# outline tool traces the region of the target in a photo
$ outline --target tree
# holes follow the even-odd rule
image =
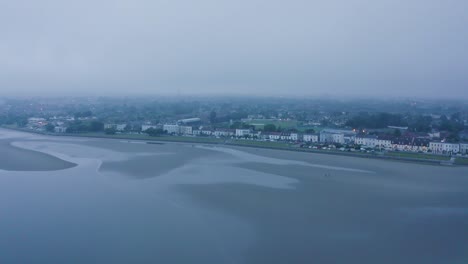
[[[76,112],[74,115],[74,116],[76,119],[84,117],[91,117],[93,115],[91,111],[87,110],[89,111],[80,112]]]
[[[51,124],[47,124],[46,127],[45,126],[47,132],[54,132],[55,126]]]
[[[311,134],[315,133],[315,130],[313,129],[306,129],[305,132],[307,134]]]
[[[266,132],[272,132],[276,131],[277,128],[276,127],[274,124],[268,124],[264,126],[263,130]]]
[[[93,121],[90,123],[90,127],[89,130],[93,132],[97,132],[105,130],[104,129],[104,123],[103,123],[99,121]]]
[[[105,134],[110,135],[115,135],[117,131],[116,130],[115,128],[108,128],[104,130]]]
[[[145,129],[145,133],[149,135],[150,136],[159,136],[165,133],[166,132],[162,130],[164,129],[160,129],[150,128],[146,130]]]
[[[210,120],[211,124],[214,124],[216,121],[216,117],[217,115],[215,111],[213,109],[210,114]]]
[[[449,134],[447,138],[447,141],[453,143],[457,143],[461,140],[460,139],[458,135],[458,133],[454,132],[453,132]]]
[[[396,137],[400,137],[401,135],[401,131],[399,129],[395,129],[393,135]]]

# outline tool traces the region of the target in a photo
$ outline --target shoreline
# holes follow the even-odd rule
[[[305,148],[295,148],[286,146],[274,146],[262,145],[263,142],[259,141],[245,141],[248,142],[254,142],[254,144],[248,144],[237,143],[227,140],[213,138],[192,137],[197,139],[198,140],[190,140],[193,138],[191,137],[177,137],[181,139],[169,138],[163,138],[135,135],[116,135],[82,134],[62,134],[41,132],[24,129],[0,126],[5,129],[27,133],[48,136],[86,138],[107,139],[144,141],[148,144],[161,143],[167,142],[172,143],[203,144],[207,144],[215,146],[221,146],[244,147],[256,149],[266,149],[287,151],[307,153],[340,156],[374,159],[405,162],[442,166],[467,166],[468,163],[463,163],[451,162],[449,157],[446,159],[440,159],[440,155],[438,159],[419,158],[415,157],[393,156],[376,154],[370,154],[358,152],[330,151],[317,150]],[[408,155],[408,154],[412,155],[413,153],[404,154]]]

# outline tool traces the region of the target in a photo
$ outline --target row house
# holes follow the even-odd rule
[[[209,136],[213,135],[213,131],[210,129],[201,129],[200,132],[201,135]]]
[[[414,152],[426,152],[428,149],[429,144],[429,140],[424,138],[409,138],[403,137],[405,138],[395,138],[392,142],[392,146],[393,150],[403,151]]]
[[[142,125],[141,130],[142,131],[144,132],[145,131],[151,128],[154,129],[162,128],[161,125]]]
[[[468,143],[461,143],[460,146],[460,153],[463,154],[468,154]]]
[[[213,133],[214,136],[219,137],[230,137],[235,135],[235,130],[227,129],[216,129]]]
[[[163,126],[163,130],[167,132],[165,133],[172,134],[178,134],[189,135],[193,134],[192,127],[190,126],[182,126],[176,125],[166,124],[164,125]]]
[[[235,134],[236,137],[243,137],[250,136],[252,132],[252,130],[248,129],[236,129]]]
[[[344,144],[351,143],[355,142],[356,132],[347,130],[327,129],[323,129],[325,130],[320,131],[320,136],[319,138],[320,142],[325,143],[337,143]]]
[[[192,135],[192,133],[193,131],[191,126],[179,126],[179,134],[188,135]]]
[[[266,132],[261,134],[262,139],[267,140],[280,140],[281,138],[281,134],[283,133],[277,132]]]
[[[392,141],[389,139],[384,138],[380,138],[376,136],[370,135],[366,135],[364,136],[357,136],[355,139],[355,144],[373,148],[377,147],[384,148],[391,148],[392,146]]]
[[[124,131],[127,125],[128,124],[105,124],[104,127],[104,129],[113,129],[117,131]]]
[[[166,133],[171,134],[179,134],[179,125],[175,125],[165,124],[164,126],[163,124],[163,129]]]
[[[303,136],[303,140],[304,142],[308,142],[315,143],[319,141],[319,136],[316,134],[304,134]]]
[[[452,153],[455,154],[460,152],[460,145],[462,145],[457,143],[439,142],[430,142],[429,144],[429,148],[433,153],[444,154],[448,154]]]
[[[298,141],[299,137],[297,133],[282,133],[280,137],[281,140],[286,141]]]

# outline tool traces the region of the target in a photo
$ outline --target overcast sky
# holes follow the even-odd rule
[[[468,98],[468,0],[281,0],[199,0],[195,1],[165,0],[86,0],[74,1],[52,0],[0,0],[0,95],[59,94],[177,94],[215,93],[220,94],[251,94],[309,96],[324,95],[378,95]]]

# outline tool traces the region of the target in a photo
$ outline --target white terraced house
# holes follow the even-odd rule
[[[318,142],[319,138],[318,135],[312,134],[304,134],[303,137],[303,141],[306,142],[311,142],[313,143]]]

